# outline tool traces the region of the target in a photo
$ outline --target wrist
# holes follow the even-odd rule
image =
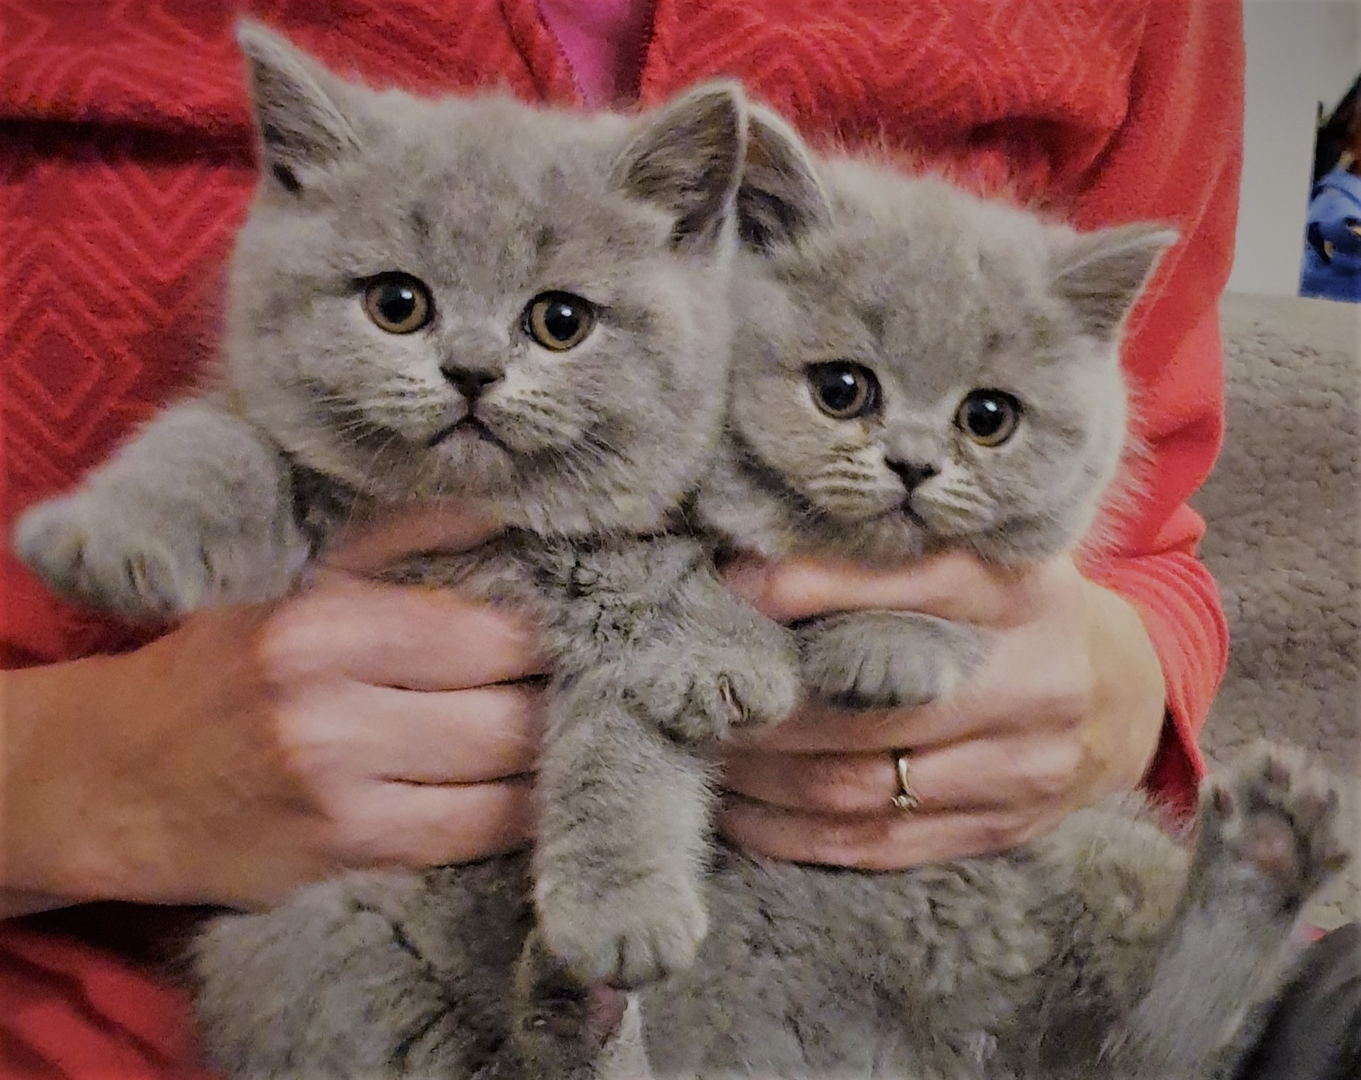
[[[0,673],[0,698],[5,704],[0,731],[5,756],[0,774],[0,887],[4,894],[4,910],[23,907],[36,910],[95,900],[136,898],[148,876],[156,835],[139,816],[136,801],[126,798],[137,782],[109,735],[125,739],[136,726],[142,657],[133,653],[114,657],[97,657]]]
[[[71,906],[75,901],[71,898],[42,893],[0,887],[0,920],[9,919],[58,909]]]

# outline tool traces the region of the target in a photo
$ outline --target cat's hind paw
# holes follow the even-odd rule
[[[1224,776],[1206,780],[1200,803],[1200,871],[1228,870],[1230,877],[1264,887],[1279,897],[1283,908],[1294,911],[1334,873],[1346,864],[1348,856],[1339,831],[1339,796],[1326,771],[1310,763],[1301,751],[1279,745],[1262,744],[1252,750]]]
[[[517,970],[516,986],[523,1011],[521,1022],[525,1029],[551,1033],[554,1037],[575,1039],[588,1036],[600,1047],[618,1032],[627,1004],[627,992],[605,986],[588,987],[577,982],[571,975],[567,966],[544,945],[541,935],[536,930],[526,942]]]
[[[654,1075],[646,1056],[639,1002],[617,988],[602,986],[585,987],[577,984],[560,960],[551,955],[536,932],[527,942],[516,972],[516,1019],[510,1055],[501,1054],[502,1069],[492,1068],[485,1080],[635,1080],[651,1080]]]

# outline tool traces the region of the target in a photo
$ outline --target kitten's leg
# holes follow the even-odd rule
[[[159,414],[74,492],[31,508],[19,520],[13,541],[21,559],[60,593],[134,617],[172,618],[209,602],[242,602],[267,598],[284,592],[307,557],[308,546],[294,520],[289,477],[281,455],[258,432],[211,399],[185,401]]]
[[[1207,780],[1201,798],[1198,837],[1183,898],[1158,955],[1151,981],[1109,1057],[1118,1075],[1137,1077],[1201,1077],[1229,1067],[1253,1032],[1248,1030],[1255,1009],[1276,994],[1290,966],[1293,927],[1302,905],[1346,859],[1337,831],[1338,800],[1325,772],[1307,763],[1302,753],[1266,745],[1253,751],[1224,778]]]
[[[679,585],[676,610],[665,633],[632,656],[626,684],[630,698],[638,702],[650,720],[677,740],[697,746],[725,740],[739,730],[753,730],[780,722],[793,712],[802,692],[796,644],[788,630],[767,618],[731,593],[709,568],[689,574]]]
[[[687,573],[650,624],[634,628],[633,646],[575,678],[563,679],[550,701],[548,733],[538,775],[542,811],[535,860],[538,910],[546,944],[581,982],[634,987],[688,966],[707,928],[700,886],[709,834],[712,795],[702,747],[739,727],[775,723],[793,711],[800,693],[792,645],[785,632],[727,592],[707,568]]]
[[[523,860],[492,860],[486,863],[415,874],[361,874],[299,890],[286,904],[263,914],[226,916],[213,922],[195,943],[193,961],[198,982],[196,1006],[202,1045],[212,1064],[232,1080],[295,1080],[314,1077],[363,1079],[440,1076],[450,1080],[468,1080],[486,1067],[509,1038],[512,971],[531,916]]]
[[[853,708],[911,707],[947,696],[971,675],[983,658],[984,642],[975,627],[916,613],[889,611],[872,611],[824,617],[802,624],[797,631],[802,657],[803,678],[810,693]]]
[[[675,743],[626,703],[621,685],[625,670],[608,668],[580,677],[550,696],[547,736],[538,771],[540,815],[534,858],[536,904],[545,943],[580,983],[632,988],[689,965],[708,927],[700,890],[712,802],[708,767],[697,754]]]

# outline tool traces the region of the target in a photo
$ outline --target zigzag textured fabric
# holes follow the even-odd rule
[[[651,8],[624,0],[455,0],[173,0],[0,0],[0,265],[6,302],[0,310],[0,495],[6,527],[21,507],[71,484],[155,408],[190,384],[212,353],[220,313],[223,262],[253,185],[252,145],[232,24],[247,9],[332,64],[372,81],[437,92],[500,86],[526,99],[594,105],[619,92],[650,104],[701,78],[733,74],[822,145],[869,146],[1062,213],[1085,227],[1149,217],[1173,223],[1184,236],[1134,323],[1126,360],[1148,458],[1143,497],[1086,572],[1129,598],[1142,612],[1165,666],[1170,724],[1149,782],[1185,804],[1201,765],[1194,739],[1223,668],[1227,640],[1213,582],[1193,554],[1203,526],[1184,503],[1213,464],[1222,429],[1222,374],[1215,301],[1229,272],[1240,160],[1243,61],[1240,6],[1230,0],[662,0]],[[174,994],[71,942],[0,929],[0,1077],[191,1076],[192,1056]],[[139,633],[57,604],[6,552],[0,565],[0,663],[12,667],[131,647]]]

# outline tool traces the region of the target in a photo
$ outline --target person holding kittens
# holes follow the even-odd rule
[[[736,75],[810,137],[911,153],[984,190],[1003,190],[1089,226],[1140,218],[1167,220],[1183,237],[1133,324],[1126,359],[1147,454],[1134,511],[1115,522],[1100,553],[1013,579],[957,557],[891,575],[816,563],[739,567],[733,587],[782,620],[863,607],[899,606],[995,629],[1002,643],[984,669],[945,702],[898,716],[805,714],[727,761],[726,782],[736,795],[724,826],[733,840],[776,857],[881,869],[1017,844],[1101,792],[1145,783],[1186,809],[1202,765],[1194,742],[1224,662],[1224,628],[1212,582],[1193,554],[1200,524],[1185,502],[1212,464],[1222,423],[1215,300],[1227,276],[1237,184],[1242,64],[1238,5],[1184,2],[1058,12],[1037,7],[1020,21],[1010,4],[943,2],[894,13],[869,4],[810,8],[729,3],[435,3],[357,4],[337,23],[286,4],[264,14],[322,55],[363,55],[365,76],[433,91],[502,82],[529,100],[651,104],[717,71]],[[452,509],[353,538],[305,593],[283,604],[200,614],[151,644],[56,606],[4,555],[7,778],[2,910],[11,914],[92,899],[258,906],[342,867],[460,862],[522,842],[531,832],[526,791],[537,739],[536,699],[520,680],[542,669],[531,634],[499,613],[447,596],[373,585],[365,575],[411,551],[474,545],[495,530]],[[6,42],[5,111],[30,170],[6,181],[30,223],[34,282],[51,253],[77,245],[81,265],[104,265],[122,242],[82,231],[78,205],[113,225],[159,217],[173,259],[114,256],[136,304],[101,283],[21,288],[5,362],[10,472],[5,517],[68,482],[189,376],[211,342],[215,274],[251,180],[230,28],[239,6],[164,2],[163,19],[132,25],[105,11]],[[0,998],[44,1007],[0,1009],[3,1053],[32,1075],[54,1062],[70,1074],[116,1058],[128,1075],[163,1075],[191,1057],[180,998],[166,985],[53,929],[50,921],[9,924],[0,937]],[[82,290],[95,314],[75,313],[57,335],[22,336],[22,326],[46,326],[54,289]],[[111,63],[115,77],[52,93],[58,60],[76,72]],[[117,374],[87,385],[88,350]],[[917,806],[905,815],[892,800],[909,789]],[[433,746],[459,747],[449,760],[430,759]]]

